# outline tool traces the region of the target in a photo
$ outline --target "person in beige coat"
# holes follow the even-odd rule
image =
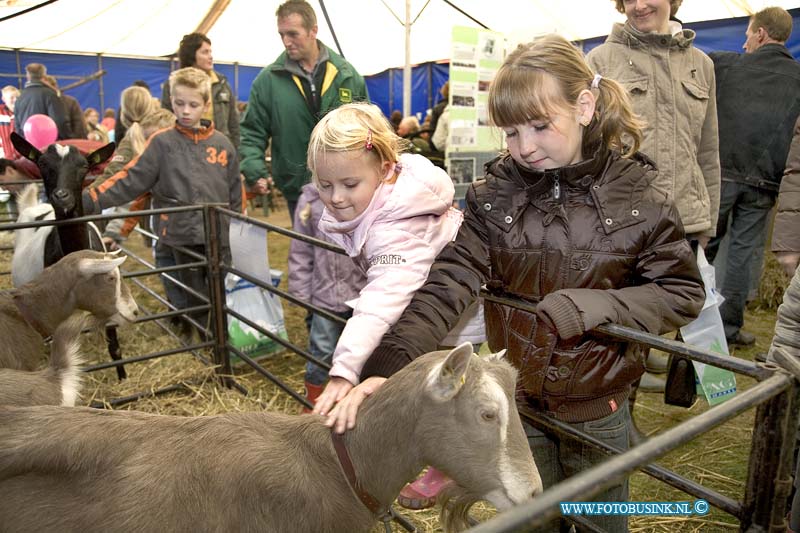
[[[721,179],[719,155],[715,73],[712,61],[706,54],[693,46],[695,31],[683,28],[675,16],[683,0],[613,0],[618,11],[628,17],[625,23],[615,23],[606,42],[587,53],[587,61],[597,74],[616,80],[627,90],[635,111],[645,121],[644,138],[640,151],[655,160],[658,175],[651,185],[666,194],[676,205],[688,239],[704,247],[715,234],[718,219]],[[666,358],[650,353],[646,359],[647,373],[641,378],[643,390],[662,391],[666,383],[650,373],[666,371]],[[634,423],[631,432],[632,442],[639,442],[642,437]],[[635,386],[629,398],[632,415],[636,394]]]
[[[714,65],[707,55],[693,46],[695,31],[683,28],[674,17],[682,0],[614,0],[619,11],[627,16],[628,22],[615,24],[606,42],[589,52],[587,60],[595,72],[618,81],[628,90],[635,111],[646,121],[644,142],[641,151],[655,160],[659,173],[654,186],[670,196],[677,206],[688,238],[705,245],[715,233],[719,207],[720,175]]]
[[[800,262],[800,234],[797,230],[800,226],[800,116],[796,122],[783,176],[780,186],[778,197],[778,205],[773,228],[771,248],[781,266],[788,276],[793,276]]]

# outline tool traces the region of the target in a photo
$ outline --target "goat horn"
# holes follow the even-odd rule
[[[81,274],[87,277],[110,272],[121,265],[127,258],[127,255],[112,259],[88,259],[90,258],[81,259],[78,264],[78,269]]]
[[[118,249],[106,252],[105,252],[107,256],[115,256],[122,252],[122,249],[120,248],[116,248]]]

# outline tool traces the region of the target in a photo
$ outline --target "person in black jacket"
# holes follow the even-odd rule
[[[24,126],[29,117],[36,114],[46,115],[53,119],[58,129],[58,139],[66,139],[71,138],[71,132],[68,125],[63,104],[55,91],[43,82],[44,78],[47,74],[46,66],[39,63],[31,63],[26,66],[27,82],[15,104],[15,121],[17,133],[24,137]]]
[[[755,335],[742,330],[746,302],[751,282],[752,259],[765,244],[767,223],[778,192],[788,153],[794,125],[800,111],[800,65],[784,45],[792,31],[792,17],[785,9],[770,6],[752,16],[746,32],[745,53],[720,52],[710,53],[716,73],[720,160],[722,172],[720,207],[716,236],[709,242],[706,252],[709,261],[714,261],[723,237],[729,232],[729,246],[721,294],[726,298],[720,308],[728,344],[744,346],[755,344]]]

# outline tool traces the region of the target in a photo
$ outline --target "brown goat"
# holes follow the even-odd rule
[[[50,363],[47,368],[39,371],[26,371],[0,368],[0,405],[19,406],[51,405],[74,406],[79,395],[81,371],[78,367],[82,362],[79,351],[80,345],[79,338],[83,329],[93,322],[92,316],[82,312],[78,312],[58,326],[53,335],[50,357]],[[103,325],[100,321],[94,326]]]
[[[0,345],[0,367],[22,370],[34,370],[38,367],[43,351],[43,336],[50,336],[59,325],[77,310],[89,311],[99,319],[110,319],[122,322],[133,321],[138,313],[138,308],[126,284],[122,283],[118,267],[127,257],[86,250],[81,250],[68,255],[55,264],[43,270],[39,277],[19,288],[0,293],[0,338],[5,339]]]
[[[0,524],[8,531],[124,531],[349,532],[369,531],[377,519],[352,491],[338,461],[329,431],[319,416],[294,416],[262,412],[185,418],[132,412],[43,406],[23,408],[0,408]],[[418,358],[390,379],[362,404],[357,425],[343,436],[360,488],[373,496],[382,507],[391,504],[406,483],[429,464],[447,473],[474,499],[488,499],[500,510],[522,502],[541,491],[541,483],[514,402],[516,371],[499,357],[482,358],[473,354],[471,345],[464,344],[451,351],[434,352]]]

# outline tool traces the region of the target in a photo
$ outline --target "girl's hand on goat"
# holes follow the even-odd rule
[[[388,378],[374,376],[367,379],[352,389],[345,397],[341,399],[331,411],[325,423],[326,426],[333,427],[335,432],[341,434],[347,429],[352,429],[355,425],[357,412],[364,399],[374,393]]]
[[[322,393],[317,399],[312,413],[315,414],[327,415],[337,402],[344,398],[353,387],[351,383],[345,379],[340,377],[332,377]]]

